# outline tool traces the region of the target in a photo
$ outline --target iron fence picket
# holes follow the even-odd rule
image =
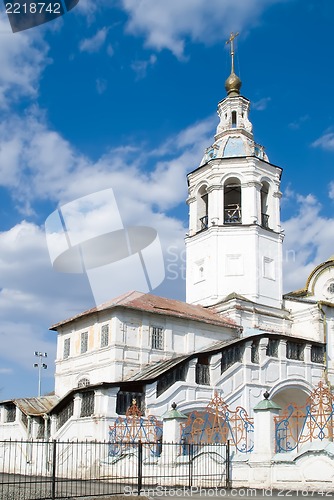
[[[118,452],[115,456],[115,443],[91,441],[43,441],[39,440],[19,441],[0,441],[0,498],[8,500],[55,500],[65,498],[105,497],[116,494],[133,493],[139,494],[149,489],[181,487],[187,489],[195,486],[208,487],[225,487],[229,485],[230,477],[229,447],[225,444],[209,444],[201,443],[193,444],[145,442],[128,442],[116,443]]]

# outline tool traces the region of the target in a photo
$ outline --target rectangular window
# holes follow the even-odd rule
[[[286,357],[289,359],[304,361],[304,344],[288,341],[286,347]]]
[[[144,392],[139,392],[138,389],[133,391],[129,390],[119,391],[117,395],[116,409],[116,413],[120,415],[125,415],[128,409],[133,405],[134,399],[138,408],[144,415],[145,397]]]
[[[251,349],[251,362],[254,363],[258,364],[259,362],[259,340],[255,340],[252,342]]]
[[[322,346],[312,345],[311,348],[311,361],[315,363],[319,363],[324,364],[324,353],[325,355],[324,347]]]
[[[170,371],[162,375],[160,379],[158,379],[157,384],[157,398],[165,391],[174,384],[179,381],[185,381],[187,376],[188,366],[187,364],[183,364],[176,367]]]
[[[82,333],[81,334],[81,353],[83,353],[87,352],[88,348],[88,332],[84,332]]]
[[[24,426],[27,428],[28,424],[28,419],[26,414],[22,413],[21,416],[21,420]]]
[[[105,347],[109,345],[109,326],[108,324],[106,325],[102,325],[101,330],[101,347]]]
[[[269,338],[268,343],[266,350],[266,355],[270,357],[278,357],[279,341],[279,339],[270,339]]]
[[[164,333],[163,328],[154,326],[152,327],[151,328],[151,345],[152,349],[156,349],[163,350],[164,348]]]
[[[66,359],[70,356],[70,338],[66,338],[64,341],[64,347],[63,354],[63,358]]]
[[[227,348],[222,351],[221,366],[221,374],[234,364],[238,362],[242,362],[244,350],[243,346],[235,345]]]
[[[73,415],[74,409],[74,403],[73,399],[72,399],[61,409],[57,415],[57,430],[61,428]]]
[[[35,419],[34,419],[37,425],[37,433],[36,438],[39,439],[43,439],[44,437],[44,418],[42,417],[35,417]]]
[[[199,384],[206,385],[210,385],[210,371],[209,358],[205,357],[207,358],[198,358],[198,360],[196,366],[196,383]]]
[[[8,423],[13,422],[15,422],[16,418],[16,406],[14,403],[10,403],[5,406],[6,412],[6,420],[4,420]]]
[[[95,413],[94,412],[95,395],[94,391],[89,391],[82,394],[81,409],[80,417],[84,417],[90,416]]]

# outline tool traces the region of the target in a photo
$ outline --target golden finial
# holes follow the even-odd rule
[[[235,74],[234,67],[234,40],[239,34],[238,32],[236,33],[231,32],[230,38],[226,41],[226,44],[230,44],[231,64],[231,73],[225,83],[225,86],[228,96],[232,97],[235,96],[240,95],[240,89],[242,84],[240,78]]]

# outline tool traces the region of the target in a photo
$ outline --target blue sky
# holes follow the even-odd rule
[[[333,34],[334,4],[329,0],[207,0],[80,0],[78,6],[65,16],[40,27],[14,34],[3,11],[0,18],[0,310],[1,319],[0,394],[1,399],[37,395],[37,370],[33,370],[34,350],[49,352],[49,368],[43,375],[42,392],[52,391],[56,340],[55,333],[47,331],[50,325],[94,305],[88,284],[84,277],[55,273],[51,266],[45,240],[44,223],[49,214],[62,204],[105,188],[114,188],[124,223],[131,225],[147,225],[157,228],[165,253],[166,279],[155,292],[169,297],[184,298],[183,261],[183,238],[187,228],[186,173],[198,166],[205,148],[211,144],[217,123],[216,109],[218,101],[225,97],[224,82],[229,73],[229,58],[225,43],[231,31],[238,31],[236,69],[243,82],[242,94],[252,101],[251,116],[256,141],[265,146],[271,162],[283,167],[282,192],[282,216],[285,235],[285,291],[302,287],[313,267],[334,253],[334,173]]]

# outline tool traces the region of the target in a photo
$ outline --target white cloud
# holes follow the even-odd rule
[[[91,38],[87,38],[81,41],[79,45],[80,52],[94,53],[98,52],[102,47],[105,43],[108,32],[108,28],[104,27],[103,27],[92,37]]]
[[[135,72],[137,76],[137,79],[141,79],[145,77],[147,73],[148,68],[156,63],[157,59],[157,58],[153,53],[148,60],[140,60],[134,61],[131,65],[131,67]]]
[[[153,204],[161,210],[165,210],[185,200],[186,192],[185,174],[191,165],[196,166],[206,147],[211,143],[214,130],[213,118],[196,123],[167,140],[155,149],[146,148],[144,144],[134,146],[130,144],[111,150],[94,163],[75,150],[60,134],[48,128],[41,113],[35,107],[23,119],[11,114],[6,122],[0,122],[0,185],[9,189],[23,212],[30,213],[35,201],[47,199],[56,203],[62,203],[108,187],[115,187],[135,200],[139,200],[147,206]]]
[[[300,195],[296,194],[295,199],[298,208],[297,213],[287,220],[282,222],[282,227],[284,228],[286,236],[284,241],[283,252],[284,288],[286,292],[300,288],[305,286],[306,280],[311,271],[320,263],[328,259],[334,252],[333,240],[334,228],[334,218],[327,218],[321,215],[321,205],[317,199],[311,194],[304,197]]]
[[[73,11],[75,14],[84,15],[91,24],[94,21],[96,14],[102,7],[106,7],[110,6],[110,0],[80,0],[79,2]]]
[[[39,30],[29,30],[29,31],[12,34],[8,20],[4,17],[0,17],[0,30],[1,34],[0,57],[0,107],[7,108],[12,102],[17,100],[22,97],[34,98],[38,95],[39,81],[42,72],[45,67],[50,61],[47,57],[48,46],[42,39]]]
[[[14,371],[12,369],[8,368],[0,368],[0,373],[1,375],[6,374],[10,374]]]
[[[106,91],[108,84],[106,80],[98,78],[97,80],[96,78],[96,89],[99,95],[103,94]]]
[[[82,276],[72,276],[56,273],[51,268],[43,229],[34,224],[23,221],[9,230],[0,233],[0,327],[2,376],[8,373],[8,369],[14,365],[16,372],[31,369],[34,350],[48,352],[50,358],[49,365],[55,358],[55,334],[47,331],[50,325],[62,318],[74,315],[82,309],[83,305],[90,305],[87,289]],[[24,393],[24,385],[21,380],[20,394]],[[49,366],[52,373],[54,366]]]
[[[329,151],[334,151],[334,132],[329,132],[324,134],[319,138],[312,143],[312,147],[318,148]]]
[[[108,44],[107,49],[107,53],[111,58],[114,54],[114,49],[112,45],[110,44]]]
[[[334,181],[332,181],[329,185],[329,190],[328,194],[330,199],[334,200]]]
[[[122,4],[129,16],[127,30],[130,34],[145,36],[145,46],[159,50],[166,48],[172,51],[177,57],[182,58],[184,54],[185,41],[189,39],[207,44],[221,41],[226,39],[230,32],[249,28],[256,23],[264,10],[271,5],[285,1],[285,0],[239,0],[170,0],[166,1],[146,0],[122,0]]]
[[[293,130],[297,130],[300,129],[303,124],[310,119],[309,115],[304,115],[302,116],[293,122],[289,123],[289,128]]]
[[[264,97],[266,98],[261,98],[261,99],[252,103],[252,109],[259,111],[262,111],[266,109],[268,105],[271,100],[271,97]]]

